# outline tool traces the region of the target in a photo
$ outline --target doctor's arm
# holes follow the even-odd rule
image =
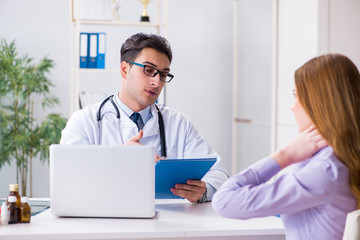
[[[83,117],[78,113],[80,112],[75,112],[70,118],[67,123],[64,129],[62,130],[60,144],[69,145],[84,145],[95,144],[95,143],[91,141],[90,132],[88,129],[91,129],[90,123],[86,121],[85,122]],[[94,133],[91,134],[94,135]]]

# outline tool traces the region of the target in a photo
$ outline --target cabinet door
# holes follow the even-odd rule
[[[272,86],[271,82],[272,76],[272,1],[264,0],[235,0],[234,25],[235,35],[234,50],[234,79],[235,83],[234,110],[234,114],[236,119],[234,125],[235,130],[233,155],[233,174],[248,166],[254,162],[268,155],[270,150],[271,126],[271,92]]]
[[[278,25],[277,74],[277,115],[275,147],[278,149],[286,144],[298,134],[298,131],[293,112],[291,110],[294,100],[292,93],[295,87],[294,80],[294,71],[310,59],[318,54],[318,46],[319,36],[322,36],[318,29],[319,13],[318,5],[322,1],[309,1],[297,0],[289,1],[283,0],[278,2]]]

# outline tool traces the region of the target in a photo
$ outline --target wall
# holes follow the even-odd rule
[[[278,76],[277,101],[277,135],[275,139],[276,143],[275,147],[278,148],[282,146],[292,139],[297,133],[297,128],[293,114],[290,109],[293,103],[292,91],[294,88],[294,71],[304,63],[317,55],[332,52],[338,52],[347,55],[360,68],[360,26],[360,2],[353,0],[320,0],[316,1],[310,0],[295,0],[291,1],[283,0],[279,0],[278,3],[278,59],[277,72]]]
[[[360,69],[360,5],[360,1],[354,0],[331,0],[328,4],[328,8],[329,20],[328,24],[323,27],[328,29],[328,52],[338,52],[347,55]]]
[[[278,60],[277,69],[278,82],[277,93],[277,136],[275,149],[283,146],[297,134],[297,127],[291,110],[291,107],[294,101],[292,91],[294,88],[294,71],[309,59],[317,55],[317,34],[318,10],[317,1],[309,0],[296,0],[292,1],[282,0],[278,0],[278,47],[277,56]]]
[[[232,46],[232,1],[202,0],[195,1],[189,0],[170,0],[168,21],[169,25],[168,37],[173,49],[174,58],[171,69],[176,78],[168,86],[168,105],[186,114],[192,121],[201,134],[208,140],[210,144],[222,157],[227,169],[230,169],[231,137],[231,110]],[[16,38],[18,49],[21,55],[26,53],[37,60],[46,55],[55,61],[56,65],[50,76],[56,86],[52,92],[60,98],[61,105],[51,110],[69,117],[70,40],[69,2],[65,0],[56,0],[52,1],[42,0],[0,0],[0,38],[6,38],[8,42]],[[49,197],[49,173],[47,163],[43,166],[37,163],[34,169],[34,197]],[[8,193],[8,184],[15,182],[15,167],[11,166],[0,169],[0,197],[6,197]],[[122,42],[122,32],[118,32],[117,40],[113,40],[116,49],[109,58],[118,58],[118,51]],[[142,6],[138,1],[133,1],[132,13],[134,20],[139,18]],[[129,14],[124,7],[120,9],[120,16],[127,17]],[[36,114],[40,117],[43,113],[39,107]],[[149,9],[150,18],[152,7],[150,2]],[[118,84],[112,90],[118,92]]]

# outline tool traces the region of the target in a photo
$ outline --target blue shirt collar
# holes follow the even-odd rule
[[[119,98],[119,93],[115,93],[117,94],[114,94],[114,100],[119,108],[129,117],[135,112],[132,110],[122,102]],[[139,110],[139,115],[140,114],[144,124],[145,125],[148,120],[152,117],[151,109],[150,106],[149,106],[144,109],[140,111]]]

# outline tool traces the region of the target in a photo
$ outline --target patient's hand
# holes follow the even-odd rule
[[[312,124],[310,127],[306,129],[296,137],[287,145],[271,155],[271,157],[277,161],[281,168],[284,168],[292,164],[306,160],[311,157],[318,151],[328,145],[324,138],[320,134]]]
[[[186,199],[191,202],[194,203],[196,202],[202,197],[206,190],[206,184],[204,181],[198,180],[187,180],[187,184],[176,184],[174,188],[171,188],[172,193],[176,195]]]

